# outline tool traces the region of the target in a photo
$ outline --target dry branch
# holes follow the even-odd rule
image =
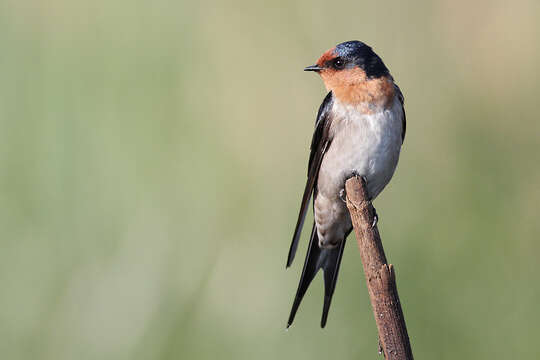
[[[387,360],[412,360],[413,356],[402,310],[396,286],[393,266],[387,262],[377,226],[371,227],[374,221],[375,211],[368,197],[364,181],[358,177],[352,177],[346,181],[347,204],[355,231],[371,302],[378,330],[381,347]]]

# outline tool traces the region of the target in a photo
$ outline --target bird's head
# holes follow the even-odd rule
[[[359,41],[349,41],[340,44],[325,52],[314,65],[306,67],[304,71],[313,71],[319,73],[323,80],[327,89],[333,92],[337,99],[347,104],[373,103],[387,104],[394,94],[393,80],[387,68],[379,56],[367,45]]]

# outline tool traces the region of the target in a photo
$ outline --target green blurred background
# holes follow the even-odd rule
[[[342,41],[357,39],[367,42],[381,55],[405,94],[408,130],[398,170],[391,184],[376,201],[385,251],[397,270],[397,282],[416,359],[482,359],[539,358],[540,284],[538,280],[540,177],[539,73],[540,53],[540,4],[537,0],[495,1],[279,1],[180,2],[170,1],[0,1],[0,357],[4,359],[377,359],[377,336],[356,244],[350,237],[326,330],[319,329],[323,288],[318,276],[304,301],[293,327],[286,333],[285,324],[300,274],[308,236],[305,232],[294,267],[286,272],[284,265],[305,179],[308,151],[316,110],[326,93],[318,76],[301,71],[324,51]]]

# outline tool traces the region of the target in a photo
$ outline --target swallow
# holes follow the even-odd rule
[[[301,301],[317,272],[322,268],[324,276],[324,300],[321,327],[325,327],[332,298],[335,288],[346,239],[353,227],[344,197],[345,180],[353,176],[360,176],[365,180],[369,199],[374,200],[392,178],[397,165],[406,130],[406,120],[403,94],[380,57],[365,43],[358,41],[347,41],[325,52],[314,65],[308,66],[303,70],[319,73],[328,92],[318,111],[310,149],[307,180],[296,225],[287,259],[287,268],[291,266],[294,259],[302,229],[311,198],[313,196],[314,221],[311,232],[310,241],[299,284],[287,324],[288,329],[292,324]]]

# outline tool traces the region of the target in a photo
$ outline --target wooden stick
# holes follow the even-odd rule
[[[371,227],[374,221],[375,211],[369,200],[364,180],[356,176],[347,180],[345,185],[347,197],[347,206],[350,213],[357,240],[372,306],[378,330],[380,344],[386,360],[412,360],[413,356],[402,310],[396,286],[394,269],[392,265],[387,263],[377,226]]]

